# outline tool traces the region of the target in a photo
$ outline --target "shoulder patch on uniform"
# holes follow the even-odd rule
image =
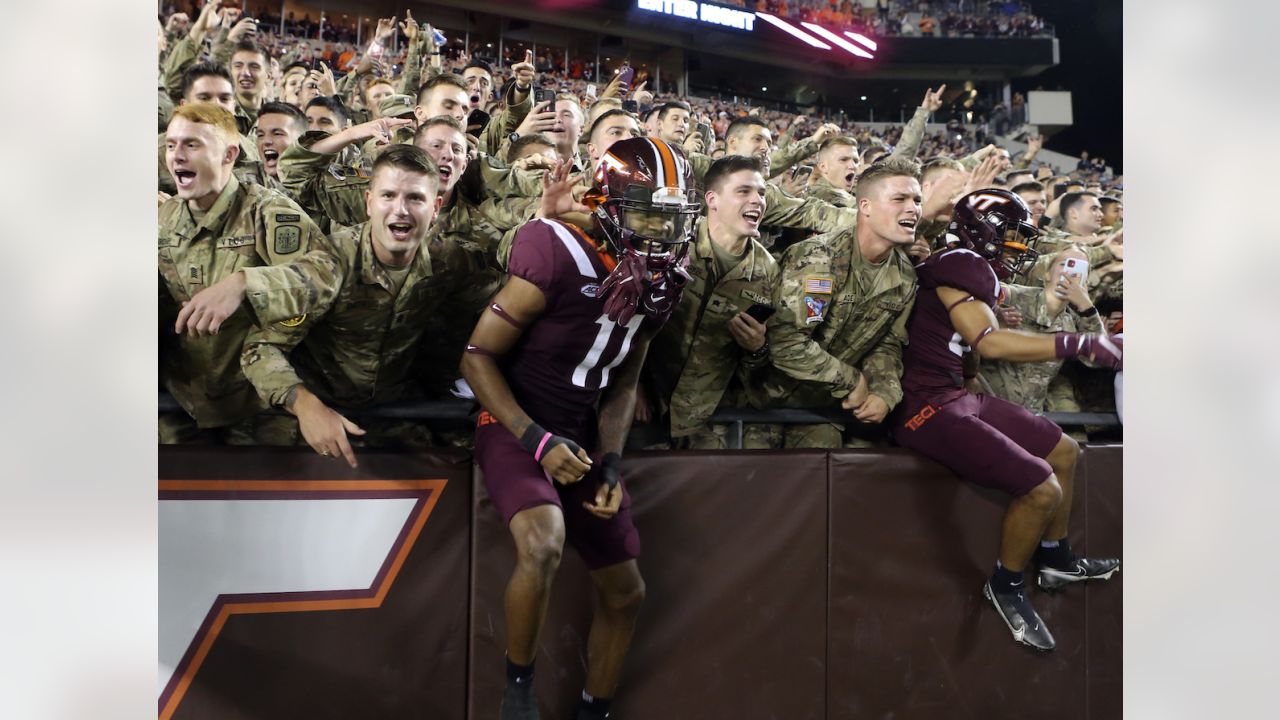
[[[275,214],[275,221],[281,223],[296,223],[301,221],[301,216],[298,214]]]
[[[826,308],[831,299],[827,298],[822,298],[811,295],[804,295],[804,302],[806,309],[805,324],[815,324],[823,321]]]
[[[301,231],[299,227],[291,225],[276,226],[273,238],[274,242],[274,249],[277,254],[290,254],[300,249]]]
[[[825,294],[830,295],[833,291],[833,277],[828,275],[804,276],[804,289],[806,294]]]
[[[292,328],[301,325],[306,319],[307,315],[305,314],[281,321],[278,324],[284,327]]]

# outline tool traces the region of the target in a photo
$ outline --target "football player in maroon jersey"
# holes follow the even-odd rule
[[[1032,560],[1039,564],[1039,587],[1051,591],[1077,581],[1108,578],[1119,568],[1119,560],[1076,558],[1066,539],[1078,445],[1053,423],[1005,400],[968,391],[976,371],[977,354],[990,359],[1029,363],[1077,356],[1117,370],[1122,366],[1123,340],[1106,335],[1070,333],[1035,335],[999,328],[992,312],[999,295],[999,281],[1029,269],[1036,256],[1034,244],[1039,235],[1027,204],[1016,193],[992,188],[970,193],[957,202],[947,234],[948,246],[916,267],[919,284],[916,304],[908,324],[909,342],[904,355],[903,399],[892,424],[895,441],[949,467],[964,480],[1006,491],[1013,496],[1004,518],[999,556],[994,573],[983,589],[1018,641],[1046,652],[1056,646],[1051,633],[1026,598],[1022,572]]]
[[[650,339],[670,315],[688,278],[683,266],[698,211],[692,168],[680,151],[657,139],[635,138],[614,142],[597,163],[593,184],[584,200],[594,219],[591,237],[574,224],[537,218],[517,230],[508,261],[510,278],[478,321],[460,368],[483,408],[476,428],[475,451],[489,495],[512,533],[518,560],[506,590],[508,682],[501,711],[503,720],[539,717],[531,682],[539,632],[565,540],[574,546],[591,572],[598,598],[589,638],[586,683],[576,717],[581,720],[607,717],[645,588],[636,563],[640,542],[629,513],[630,501],[619,471],[620,454],[633,416],[637,379]],[[568,186],[563,165],[548,182],[540,215],[559,215],[555,200]]]

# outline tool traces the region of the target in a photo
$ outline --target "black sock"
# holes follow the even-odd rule
[[[1048,565],[1056,569],[1070,570],[1075,559],[1068,541],[1065,537],[1056,541],[1042,540],[1035,553],[1035,560],[1042,565]]]
[[[1007,570],[998,560],[990,580],[992,591],[1001,594],[1011,594],[1021,591],[1024,586],[1023,572]]]
[[[508,682],[519,684],[523,684],[527,683],[532,679],[534,672],[534,666],[533,662],[527,665],[521,665],[514,662],[508,657],[506,660],[506,669]]]
[[[595,698],[583,690],[577,713],[577,720],[604,720],[608,717],[611,704],[611,698]]]

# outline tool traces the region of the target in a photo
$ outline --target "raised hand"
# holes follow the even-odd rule
[[[410,43],[414,42],[418,36],[420,31],[419,25],[412,17],[411,10],[406,9],[405,20],[399,23],[399,27]]]
[[[532,50],[526,50],[525,58],[522,62],[514,64],[511,68],[517,89],[523,88],[525,92],[531,87],[536,75],[536,68],[533,63],[533,54]]]
[[[927,89],[921,104],[930,113],[934,113],[941,109],[943,105],[942,96],[947,86],[943,84],[935,91],[931,89]]]
[[[560,160],[555,167],[543,176],[543,192],[537,216],[543,218],[554,218],[570,213],[590,214],[590,209],[575,199],[573,193],[573,187],[579,178],[570,174],[571,160]]]

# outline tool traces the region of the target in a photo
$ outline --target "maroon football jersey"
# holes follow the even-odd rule
[[[529,326],[501,365],[516,400],[530,417],[551,432],[566,436],[586,447],[594,446],[596,433],[595,408],[599,396],[632,349],[638,330],[651,334],[659,324],[638,313],[624,326],[607,318],[598,290],[609,272],[594,245],[578,228],[552,220],[532,220],[517,230],[508,261],[509,273],[539,287],[546,298],[545,312]]]
[[[914,308],[908,323],[909,342],[904,353],[903,389],[908,395],[941,403],[964,393],[962,385],[962,355],[970,349],[952,324],[948,311],[937,294],[936,287],[950,287],[969,293],[975,300],[994,308],[1000,293],[998,278],[987,260],[971,250],[956,248],[932,255],[916,268],[919,287]]]

